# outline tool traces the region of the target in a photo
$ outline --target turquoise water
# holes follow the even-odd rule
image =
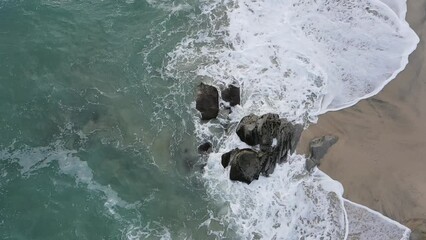
[[[236,124],[247,114],[277,113],[284,118],[307,125],[315,121],[320,113],[345,108],[378,92],[408,64],[408,56],[415,48],[419,39],[405,21],[405,1],[381,0],[339,1],[315,0],[258,1],[244,0],[130,0],[126,1],[22,0],[2,0],[0,8],[0,239],[309,239],[344,239],[349,230],[341,185],[320,171],[306,172],[304,156],[294,154],[269,177],[263,177],[249,185],[229,181],[229,168],[224,169],[220,163],[220,155],[237,147],[246,148],[235,133]],[[200,121],[194,108],[194,87],[201,81],[221,88],[232,83],[241,88],[241,104],[232,108],[232,114],[223,109],[217,119],[207,123]],[[214,152],[201,158],[196,151],[197,144],[207,139],[213,142]],[[367,223],[380,229],[380,223]]]
[[[195,152],[195,141],[192,136],[193,124],[188,110],[193,95],[179,93],[173,86],[177,80],[162,77],[162,68],[169,52],[180,42],[190,28],[190,15],[198,12],[196,3],[186,2],[186,12],[174,12],[165,8],[153,7],[144,1],[1,1],[0,6],[0,220],[0,239],[124,239],[139,238],[158,239],[162,236],[206,238],[208,230],[198,226],[209,217],[205,191],[195,176],[199,167],[191,165],[199,158]]]

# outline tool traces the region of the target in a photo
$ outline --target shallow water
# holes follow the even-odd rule
[[[230,182],[218,159],[221,153],[239,145],[232,129],[242,116],[248,113],[278,112],[282,117],[301,122],[315,121],[318,113],[347,106],[377,91],[405,66],[407,56],[415,47],[416,39],[404,21],[404,9],[396,5],[391,9],[380,1],[330,5],[328,1],[311,2],[294,0],[285,2],[265,1],[196,1],[137,0],[131,1],[97,1],[90,3],[74,1],[2,1],[0,5],[0,238],[5,239],[238,239],[280,238],[292,239],[304,234],[308,240],[319,236],[344,238],[347,234],[347,220],[343,205],[341,185],[321,173],[310,175],[304,171],[303,156],[293,155],[288,164],[278,167],[275,174],[248,186]],[[242,87],[242,106],[237,106],[229,116],[223,111],[218,119],[208,124],[199,122],[193,107],[194,87],[201,80],[221,86],[234,82]],[[197,143],[207,138],[214,143],[216,153],[200,158],[196,152]],[[372,82],[365,80],[365,71],[355,71],[345,57],[358,56],[358,67],[368,66],[375,74]],[[361,20],[341,21],[352,14]],[[360,37],[345,30],[350,25]],[[343,43],[333,45],[341,36],[345,36]],[[335,53],[336,49],[349,52],[340,56]],[[337,10],[326,14],[327,6]],[[341,28],[330,27],[342,22]],[[377,34],[382,37],[370,42]],[[382,56],[386,61],[376,63]],[[381,30],[375,33],[370,26]],[[333,25],[327,21],[332,16]]]

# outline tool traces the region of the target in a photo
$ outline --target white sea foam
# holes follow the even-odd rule
[[[378,92],[404,68],[408,61],[408,56],[415,48],[419,40],[405,20],[406,1],[388,0],[353,0],[341,1],[319,0],[257,0],[219,0],[214,1],[203,1],[200,8],[203,14],[194,21],[194,33],[183,40],[170,57],[165,69],[168,76],[178,78],[182,81],[204,81],[220,87],[232,83],[240,85],[242,94],[241,105],[235,107],[229,117],[221,116],[217,122],[202,123],[195,117],[196,134],[200,140],[213,136],[218,151],[209,157],[204,177],[210,196],[226,206],[226,212],[213,217],[224,224],[230,224],[243,239],[259,238],[268,239],[297,239],[302,236],[306,239],[318,239],[322,234],[327,239],[344,239],[348,233],[346,213],[342,204],[342,191],[341,186],[321,173],[310,175],[305,172],[303,157],[294,155],[288,163],[278,167],[269,178],[261,178],[249,185],[228,181],[229,169],[223,169],[220,163],[220,155],[236,147],[248,147],[239,141],[232,126],[249,113],[261,114],[269,112],[278,113],[281,117],[300,122],[315,122],[318,114],[347,107]],[[227,131],[221,126],[225,122],[231,122],[231,128]],[[313,225],[313,219],[323,220]],[[204,19],[205,24],[200,24],[200,19]]]
[[[212,154],[211,159],[205,169],[205,178],[209,192],[212,198],[228,208],[215,217],[233,224],[232,228],[244,239],[298,239],[303,236],[307,239],[344,239],[346,235],[347,222],[343,202],[340,196],[343,192],[342,186],[321,172],[311,175],[307,173],[304,166],[305,160],[301,155],[295,155],[290,158],[289,163],[278,166],[273,174],[268,178],[262,177],[248,185],[244,183],[232,182],[228,179],[229,173],[229,168],[225,169],[216,163],[221,154]]]
[[[344,202],[346,210],[348,215],[349,229],[348,239],[351,240],[365,239],[386,240],[409,240],[411,230],[404,226],[399,223],[388,218],[379,213],[372,210],[364,206],[357,204],[345,199]]]

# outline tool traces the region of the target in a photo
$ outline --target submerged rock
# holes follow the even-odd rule
[[[241,149],[236,152],[232,157],[230,175],[230,179],[243,182],[250,184],[254,180],[258,180],[261,170],[261,165],[256,151],[249,149]]]
[[[217,117],[219,112],[219,96],[218,91],[215,87],[201,83],[197,86],[196,108],[199,112],[200,111],[202,117],[200,118],[203,120],[209,120]]]
[[[198,153],[201,154],[211,153],[212,151],[212,144],[210,142],[206,142],[202,144],[198,147]]]
[[[230,103],[230,106],[234,106],[238,104],[240,104],[240,88],[234,85],[229,85],[227,88],[222,91],[222,99],[225,101]]]
[[[320,161],[325,155],[330,147],[335,144],[338,140],[338,136],[326,135],[325,136],[314,138],[309,144],[310,157],[306,160],[306,168],[309,172],[310,171],[316,166],[320,166]]]

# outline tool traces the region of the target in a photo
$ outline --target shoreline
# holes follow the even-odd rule
[[[426,138],[426,126],[426,109],[422,106],[426,106],[426,65],[424,59],[426,55],[424,40],[426,36],[425,12],[426,6],[426,0],[407,0],[407,21],[421,39],[415,51],[410,55],[408,64],[402,72],[376,95],[370,98],[362,100],[352,107],[334,112],[329,112],[320,116],[317,124],[313,124],[303,132],[301,141],[298,149],[298,153],[306,153],[307,145],[312,138],[328,134],[336,135],[340,140],[328,150],[328,154],[322,159],[320,169],[332,178],[342,183],[345,191],[344,197],[352,201],[363,205],[403,224],[412,219],[426,219],[426,213],[426,163]]]

